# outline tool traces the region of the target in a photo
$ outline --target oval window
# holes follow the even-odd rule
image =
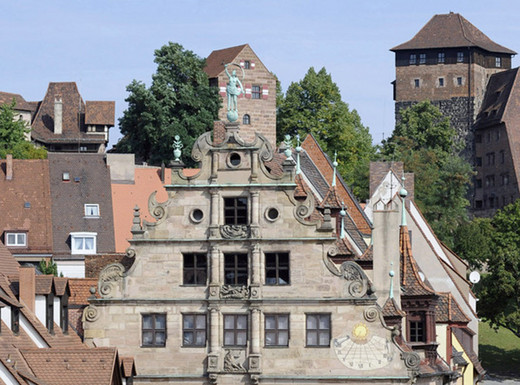
[[[192,221],[197,223],[201,222],[204,216],[203,211],[199,209],[195,209],[191,211],[190,217]]]

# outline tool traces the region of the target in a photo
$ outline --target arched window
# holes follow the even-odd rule
[[[250,116],[249,114],[245,114],[243,117],[243,124],[246,125],[250,125]]]

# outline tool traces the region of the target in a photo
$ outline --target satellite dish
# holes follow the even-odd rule
[[[424,282],[425,280],[425,275],[421,272],[419,272],[420,279]]]
[[[474,284],[478,283],[480,280],[480,276],[479,272],[475,271],[474,271],[470,273],[469,278],[470,282]]]

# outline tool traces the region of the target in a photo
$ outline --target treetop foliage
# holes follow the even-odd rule
[[[116,144],[114,152],[135,153],[138,158],[157,165],[174,159],[172,147],[175,135],[179,135],[183,144],[183,162],[191,164],[190,151],[196,139],[203,133],[213,129],[213,123],[217,118],[221,100],[216,89],[210,87],[206,73],[204,72],[205,60],[199,57],[191,51],[185,49],[179,44],[170,42],[154,52],[157,71],[152,77],[152,84],[148,89],[143,82],[134,80],[127,86],[128,96],[126,100],[128,107],[119,121],[120,128],[123,138]]]

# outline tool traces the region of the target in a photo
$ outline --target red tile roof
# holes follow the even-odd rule
[[[466,19],[458,13],[444,14],[434,15],[422,29],[409,41],[392,48],[391,51],[395,51],[417,49],[444,48],[471,47],[479,47],[489,52],[510,54],[513,55],[517,53],[494,42]]]
[[[54,276],[52,275],[36,275],[35,278],[35,294],[38,295],[46,295],[51,293],[52,292],[52,288]]]
[[[382,309],[382,313],[384,317],[405,317],[406,313],[400,309],[394,298],[388,298],[384,305]]]
[[[213,51],[206,60],[206,66],[204,69],[209,78],[217,77],[224,69],[224,64],[233,62],[233,61],[248,44],[241,45],[223,49]]]
[[[115,101],[86,101],[85,108],[85,125],[101,125],[114,126],[115,114]]]
[[[69,305],[89,305],[88,299],[91,295],[90,290],[91,287],[97,288],[98,280],[93,278],[69,278],[69,285],[71,293],[69,300]],[[96,297],[99,298],[99,295],[96,289]]]
[[[19,264],[9,251],[5,245],[0,241],[0,273],[8,277],[19,277]]]
[[[13,99],[16,101],[15,110],[28,111],[32,111],[33,109],[21,95],[17,94],[4,92],[0,92],[0,105],[7,104],[11,104]]]
[[[53,348],[49,349],[25,349],[21,350],[23,357],[36,377],[50,384],[57,385],[83,384],[84,385],[111,385],[113,380],[114,372],[119,369],[118,364],[117,352],[115,348],[70,349],[60,349]]]

